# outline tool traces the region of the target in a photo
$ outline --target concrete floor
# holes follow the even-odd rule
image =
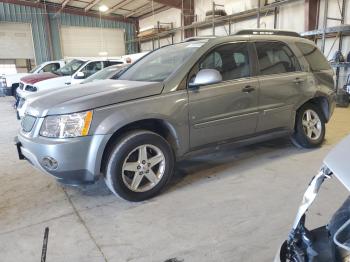
[[[279,245],[287,235],[304,191],[310,179],[318,171],[323,158],[336,142],[350,132],[350,109],[337,108],[332,120],[327,127],[326,143],[322,148],[314,150],[303,150],[295,148],[286,138],[239,149],[226,149],[178,163],[176,175],[168,189],[161,195],[151,200],[141,203],[131,203],[118,199],[109,193],[102,181],[95,185],[83,188],[62,187],[52,178],[37,171],[25,161],[19,161],[12,141],[17,131],[19,124],[11,107],[12,98],[0,98],[1,125],[0,130],[0,260],[8,262],[15,261],[39,261],[45,227],[50,227],[47,261],[157,261],[162,262],[172,258],[182,261],[271,261]],[[311,209],[308,224],[311,228],[326,223],[333,212],[342,202],[348,194],[335,178],[324,184],[319,197]]]

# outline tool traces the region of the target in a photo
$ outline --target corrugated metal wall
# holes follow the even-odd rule
[[[59,31],[60,25],[71,26],[98,27],[102,26],[104,28],[115,28],[124,29],[126,40],[130,40],[135,38],[135,24],[113,20],[101,19],[101,24],[99,18],[89,16],[75,15],[66,13],[62,13],[58,15],[51,14],[47,15],[43,9],[27,6],[0,2],[0,21],[30,23],[32,26],[32,30],[35,53],[37,63],[53,59],[58,59],[62,58]],[[133,53],[137,52],[137,43],[128,43],[126,47],[126,53]],[[52,56],[51,54],[49,42],[51,36],[52,48]]]

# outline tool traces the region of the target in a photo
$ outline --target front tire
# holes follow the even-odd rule
[[[173,173],[174,165],[174,155],[171,147],[167,141],[156,133],[144,130],[140,130],[127,133],[117,141],[110,149],[107,155],[107,160],[105,170],[105,181],[107,186],[114,194],[127,200],[136,202],[148,199],[158,194],[164,187],[170,179]]]
[[[318,147],[323,143],[325,136],[325,123],[326,121],[322,111],[318,106],[310,103],[307,103],[300,108],[297,113],[296,118],[295,131],[292,137],[292,141],[296,146],[304,148],[314,148]]]

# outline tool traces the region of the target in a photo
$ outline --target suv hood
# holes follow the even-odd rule
[[[93,82],[91,83],[68,86],[64,88],[43,94],[28,105],[26,113],[38,117],[43,117],[47,115],[66,114],[93,109],[122,102],[149,96],[160,94],[163,88],[163,83],[153,82],[146,82],[122,80],[105,80],[103,81]]]
[[[21,82],[22,81],[27,84],[31,84],[32,85],[38,82],[48,79],[59,77],[59,75],[54,74],[50,72],[45,72],[47,73],[42,73],[29,75],[21,78]]]
[[[349,192],[350,190],[350,163],[349,159],[350,145],[350,135],[349,135],[345,138],[334,147],[328,154],[324,160],[324,165],[333,172],[334,176],[336,176],[341,183],[346,187]]]

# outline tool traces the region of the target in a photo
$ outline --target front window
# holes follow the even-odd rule
[[[91,62],[87,64],[84,68],[82,68],[81,72],[83,72],[85,77],[88,77],[94,74],[102,69],[102,62],[98,61],[96,62]]]
[[[36,67],[29,71],[29,73],[33,73],[37,71],[41,66],[41,64],[37,66]]]
[[[82,82],[82,83],[86,83],[91,82],[96,80],[100,80],[109,79],[116,76],[119,73],[124,69],[127,67],[124,65],[120,65],[118,66],[114,66],[108,67],[92,75]]]
[[[42,72],[53,72],[59,69],[60,68],[60,64],[58,63],[50,63],[43,67]]]
[[[234,43],[232,44],[227,44],[220,46],[216,48],[207,55],[199,64],[199,70],[204,69],[214,69],[220,72],[222,76],[223,81],[232,80],[251,76],[250,65],[248,47],[247,43]]]
[[[65,76],[69,76],[74,74],[85,62],[81,60],[74,59],[58,70],[53,73],[55,73],[59,75]]]
[[[118,79],[125,80],[138,81],[161,82],[165,80],[190,58],[205,42],[187,42],[168,46],[161,48],[151,53],[138,61],[124,72]]]

